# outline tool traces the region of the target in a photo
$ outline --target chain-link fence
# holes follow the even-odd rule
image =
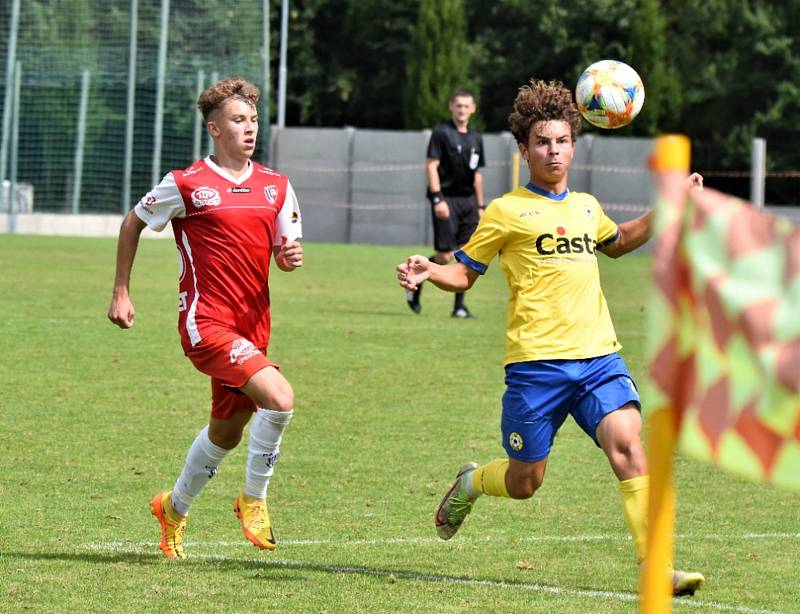
[[[0,156],[0,217],[4,211],[55,213],[118,213],[126,211],[169,169],[182,168],[210,150],[210,142],[194,105],[201,89],[219,78],[237,74],[263,87],[269,74],[267,60],[277,54],[280,34],[268,35],[269,0],[243,0],[233,3],[197,0],[6,0],[0,3],[0,106],[3,120]],[[426,133],[335,128],[294,128],[276,131],[263,122],[255,157],[290,175],[304,209],[309,238],[344,242],[425,243],[430,239],[429,211],[423,197]],[[570,189],[593,192],[617,220],[633,216],[649,207],[650,185],[646,162],[650,140],[587,135],[580,139],[570,178]],[[513,142],[509,135],[487,135],[486,197],[497,196],[511,187]],[[266,117],[272,95],[263,99],[261,117]],[[709,179],[732,175],[705,171]],[[743,180],[749,181],[750,171],[740,171]]]
[[[261,86],[264,80],[263,17],[266,3],[261,0],[243,0],[233,3],[186,0],[65,0],[59,1],[9,0],[0,3],[0,65],[2,69],[3,163],[0,174],[32,192],[35,211],[119,212],[152,186],[153,178],[173,168],[186,166],[198,152],[207,151],[206,131],[199,131],[195,103],[199,90],[219,76],[239,75]],[[159,63],[162,28],[166,42],[163,65]],[[23,197],[14,201],[21,210],[29,205]]]

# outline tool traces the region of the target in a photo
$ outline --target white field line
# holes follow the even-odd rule
[[[281,545],[302,546],[334,545],[339,546],[381,546],[395,544],[428,544],[439,543],[443,541],[436,537],[414,537],[400,538],[362,539],[280,539]],[[800,539],[800,532],[776,533],[747,533],[732,535],[721,534],[677,535],[675,541],[735,541]],[[501,538],[505,543],[522,542],[571,542],[630,541],[630,536],[623,534],[596,534],[598,535],[550,536],[530,536],[513,539]],[[91,549],[104,549],[108,547],[150,547],[159,545],[158,541],[117,541],[85,545]],[[217,547],[250,546],[249,542],[241,540],[233,541],[198,541],[187,539],[186,545]],[[502,540],[490,536],[478,537],[459,536],[458,543],[484,543]]]
[[[631,603],[636,603],[640,597],[635,593],[569,588],[528,582],[507,582],[499,580],[484,580],[440,574],[430,574],[361,566],[335,565],[293,560],[271,560],[259,557],[233,558],[222,555],[193,553],[191,558],[196,560],[248,562],[269,568],[309,570],[327,573],[362,575],[400,579],[418,582],[442,583],[502,589],[520,590],[587,599],[597,599]],[[753,608],[691,598],[673,599],[673,606],[746,614],[783,614],[777,611]],[[87,547],[96,551],[119,552],[141,552],[142,548],[131,543],[114,542],[105,544],[88,544]],[[245,545],[252,547],[249,543],[236,542],[236,545]],[[361,543],[347,540],[346,544]],[[152,546],[157,547],[155,541]]]

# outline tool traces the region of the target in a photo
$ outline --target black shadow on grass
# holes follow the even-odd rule
[[[155,565],[165,565],[180,568],[190,568],[196,571],[205,568],[216,571],[220,569],[235,571],[237,570],[254,572],[253,579],[297,581],[306,579],[299,575],[290,574],[285,566],[277,566],[271,561],[262,562],[249,559],[238,560],[229,558],[213,556],[192,557],[179,561],[168,560],[161,553],[105,552],[59,552],[41,553],[19,552],[3,552],[2,557],[22,559],[41,562],[46,561],[79,562],[100,565],[111,566],[121,564],[148,567]],[[267,570],[269,575],[258,573]]]
[[[241,559],[209,555],[178,561],[169,561],[157,553],[142,553],[120,552],[114,553],[92,552],[53,552],[49,553],[5,552],[3,556],[38,561],[54,560],[61,561],[81,561],[89,563],[108,565],[122,562],[139,565],[172,565],[192,568],[197,570],[212,565],[214,570],[248,571],[259,572],[267,570],[271,572],[262,576],[257,572],[252,579],[301,581],[308,579],[301,575],[290,575],[287,571],[358,575],[387,578],[390,582],[399,580],[494,587],[516,587],[549,594],[584,593],[589,595],[614,593],[623,601],[638,602],[638,593],[629,591],[611,591],[588,586],[563,587],[511,579],[480,578],[458,575],[448,575],[419,571],[373,567],[358,565],[341,565],[294,561]]]

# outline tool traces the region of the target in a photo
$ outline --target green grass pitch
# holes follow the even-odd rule
[[[636,611],[638,579],[613,476],[601,452],[569,420],[557,438],[543,488],[528,502],[483,498],[452,542],[436,539],[432,513],[460,464],[503,456],[499,438],[500,399],[503,389],[502,346],[507,291],[496,261],[466,299],[476,319],[461,322],[449,318],[452,297],[426,286],[421,316],[412,314],[394,277],[394,265],[414,250],[401,248],[307,244],[305,268],[288,276],[273,268],[274,333],[270,351],[296,389],[296,416],[287,433],[268,501],[280,548],[263,554],[242,539],[231,501],[243,482],[245,445],[231,453],[192,510],[187,533],[188,560],[176,564],[163,558],[157,547],[160,532],[146,505],[156,490],[172,487],[189,445],[208,418],[208,383],[181,354],[176,327],[176,256],[172,241],[142,241],[131,286],[137,313],[135,328],[122,332],[106,320],[114,267],[115,240],[0,236],[0,611],[71,612],[452,612],[599,613]],[[677,564],[706,573],[707,587],[694,598],[673,600],[675,612],[799,612],[800,501],[796,494],[738,480],[705,465],[678,458]],[[642,376],[648,259],[634,254],[615,262],[602,259],[603,282],[626,359],[635,375]]]

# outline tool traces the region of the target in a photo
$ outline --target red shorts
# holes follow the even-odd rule
[[[199,344],[185,353],[198,370],[211,377],[211,389],[212,397],[211,418],[227,419],[234,413],[240,411],[256,411],[256,404],[240,390],[254,374],[267,367],[280,368],[277,364],[266,358],[266,348],[257,348],[253,343],[236,333],[228,331],[220,331],[203,338]]]

